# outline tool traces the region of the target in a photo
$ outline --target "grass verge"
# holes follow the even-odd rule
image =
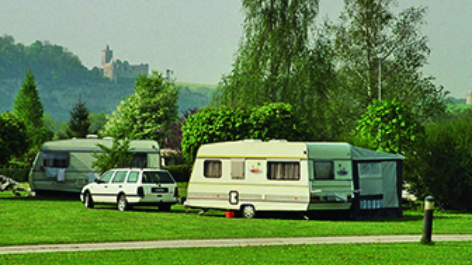
[[[418,243],[372,244],[352,244],[318,245],[279,246],[261,247],[243,247],[164,249],[117,251],[73,252],[28,254],[0,255],[0,264],[368,264],[470,264],[472,260],[472,252],[471,243],[463,242],[439,242],[432,246],[425,246]]]
[[[131,212],[118,212],[114,206],[98,206],[94,209],[85,209],[79,200],[78,195],[71,196],[59,196],[15,197],[9,192],[0,193],[0,222],[3,226],[0,230],[0,245],[13,245],[90,242],[154,240],[179,239],[232,238],[292,237],[354,235],[405,234],[422,234],[423,219],[421,211],[409,211],[405,213],[403,218],[363,221],[347,221],[315,220],[305,221],[297,215],[287,215],[276,218],[259,218],[248,220],[240,218],[226,219],[223,212],[211,211],[202,216],[197,215],[198,210],[193,210],[187,215],[182,205],[173,206],[171,213],[160,212],[154,207],[137,207]],[[472,234],[472,215],[436,212],[434,216],[433,234]]]

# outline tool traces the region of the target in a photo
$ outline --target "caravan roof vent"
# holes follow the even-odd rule
[[[107,140],[113,140],[113,137],[105,137],[102,139]]]
[[[241,142],[262,142],[262,140],[260,139],[246,139]]]
[[[87,137],[85,138],[90,139],[98,139],[98,135],[94,134],[89,134],[85,136]]]
[[[268,141],[270,142],[287,142],[287,140],[285,139],[275,139],[273,140]]]

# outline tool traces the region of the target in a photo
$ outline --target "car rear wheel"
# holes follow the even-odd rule
[[[159,210],[159,211],[163,211],[167,212],[171,210],[171,204],[162,204],[158,206]]]
[[[123,211],[130,210],[131,207],[130,206],[127,200],[125,195],[120,195],[120,196],[118,200],[118,209],[119,211]]]
[[[84,204],[85,208],[94,208],[94,205],[93,200],[90,193],[88,192],[84,194]]]
[[[254,206],[250,205],[247,205],[243,206],[241,213],[242,216],[247,219],[251,219],[255,217],[256,212]]]

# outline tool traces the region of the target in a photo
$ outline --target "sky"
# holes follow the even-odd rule
[[[244,18],[241,12],[241,2],[237,0],[82,0],[71,1],[56,0],[0,0],[0,35],[12,35],[17,43],[28,45],[37,40],[44,41],[63,46],[79,57],[83,64],[89,69],[100,66],[101,52],[108,44],[113,51],[115,59],[125,60],[132,64],[148,63],[151,70],[164,72],[168,69],[172,70],[178,82],[184,82],[206,84],[217,84],[223,75],[229,73],[243,32],[242,27]],[[424,69],[425,75],[436,77],[435,84],[444,86],[455,97],[465,97],[467,92],[472,88],[472,18],[472,0],[398,0],[398,6],[392,9],[397,12],[411,6],[425,6],[429,9],[421,32],[429,38],[429,45],[431,52],[429,63]],[[343,0],[320,0],[318,22],[327,17],[335,21],[343,7]]]

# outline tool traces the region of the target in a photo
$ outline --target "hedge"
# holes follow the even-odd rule
[[[0,175],[3,175],[14,180],[18,182],[28,182],[28,175],[30,171],[30,170],[29,166],[28,168],[0,168]]]
[[[182,165],[178,165],[164,166],[163,168],[167,170],[171,173],[174,178],[176,182],[187,182],[189,181],[192,170],[192,165],[188,164],[184,164]]]
[[[189,181],[192,169],[192,165],[176,165],[172,166],[168,166],[162,167],[169,171],[177,182],[187,182]],[[30,167],[26,168],[0,168],[0,174],[12,179],[18,182],[28,182],[28,175],[30,171]]]

